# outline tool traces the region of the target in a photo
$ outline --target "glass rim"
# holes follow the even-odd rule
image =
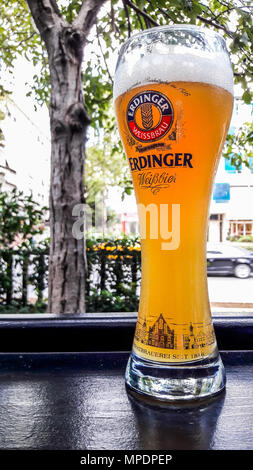
[[[199,32],[201,32],[208,36],[217,37],[226,45],[226,42],[222,35],[212,29],[206,28],[202,26],[190,24],[188,23],[179,23],[181,24],[167,25],[157,26],[140,31],[132,35],[122,44],[121,48],[125,48],[132,40],[140,36],[144,36],[152,32],[157,32],[166,30],[170,31],[177,30],[195,30]]]
[[[226,89],[233,95],[233,81],[231,61],[226,42],[224,38],[214,30],[197,25],[187,24],[182,23],[180,24],[159,26],[135,33],[122,44],[119,50],[118,59],[116,64],[113,91],[114,99],[121,94],[120,90],[124,89],[123,82],[128,83],[124,78],[122,83],[122,70],[124,70],[129,80],[128,87],[132,88],[136,85],[137,81],[133,79],[133,65],[137,62],[144,56],[151,55],[154,51],[161,56],[172,55],[175,57],[180,51],[183,54],[188,53],[190,58],[203,57],[209,60],[208,65],[213,64],[209,70],[212,76],[210,81],[210,76],[203,69],[202,80],[206,83],[213,83]],[[191,77],[193,69],[188,67],[188,71]],[[132,64],[127,73],[126,66]],[[121,80],[118,86],[118,79],[121,75]],[[148,83],[150,78],[146,77]],[[214,68],[215,60],[217,62]]]

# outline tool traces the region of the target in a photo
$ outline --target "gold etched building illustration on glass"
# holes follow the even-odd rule
[[[180,361],[187,361],[201,358],[206,356],[212,352],[216,342],[212,324],[207,325],[190,323],[179,324],[165,319],[162,313],[158,318],[152,323],[149,315],[149,323],[144,319],[139,318],[137,322],[134,341],[133,350],[147,359],[159,359],[161,362],[170,360],[174,362]]]

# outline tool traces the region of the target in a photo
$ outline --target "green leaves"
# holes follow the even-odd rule
[[[2,191],[0,193],[0,248],[14,248],[34,246],[35,241],[34,237],[41,234],[44,231],[45,215],[47,208],[45,207],[40,208],[40,206],[33,200],[31,195],[25,196],[22,191],[19,191],[15,188],[9,193]]]
[[[252,100],[252,94],[248,89],[243,93],[242,98],[246,104],[250,104]]]
[[[90,116],[92,120],[91,125],[93,128],[98,130],[104,127],[107,121],[107,117],[111,102],[112,96],[112,85],[109,80],[106,69],[103,68],[99,62],[96,67],[92,68],[91,61],[89,61],[83,75],[84,93],[85,105]]]
[[[109,132],[104,135],[103,145],[95,145],[87,149],[86,169],[85,173],[86,199],[88,203],[94,203],[96,196],[102,192],[107,193],[109,187],[121,187],[123,192],[130,194],[130,189],[132,189],[132,183],[130,179],[128,164],[122,151],[119,152],[113,141],[116,140],[115,136]]]
[[[57,2],[62,14],[66,20],[70,23],[74,20],[78,13],[82,4],[82,0],[71,0],[73,1],[65,2],[66,1],[60,2],[62,1]]]
[[[253,123],[244,123],[242,127],[233,135],[228,134],[224,149],[223,154],[226,158],[230,159],[232,163],[238,170],[242,163],[249,168],[253,170]]]
[[[0,63],[5,65],[6,70],[11,73],[15,64],[15,61],[18,56],[24,56],[28,61],[32,61],[34,65],[39,65],[40,69],[34,76],[34,83],[29,83],[28,93],[33,93],[39,103],[48,102],[49,96],[49,78],[47,62],[47,56],[44,44],[35,30],[27,4],[25,0],[9,0],[1,12],[0,43]],[[5,85],[0,82],[0,86],[6,93]]]
[[[137,289],[140,279],[141,254],[140,249],[140,241],[138,237],[121,236],[123,237],[116,237],[90,238],[86,240],[88,270],[88,274],[86,282],[86,299],[87,311],[102,311],[106,312],[117,311],[135,311],[138,304]],[[95,272],[98,274],[96,277],[92,274]]]

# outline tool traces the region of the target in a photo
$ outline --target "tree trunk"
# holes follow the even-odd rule
[[[72,232],[73,218],[72,213],[73,207],[77,204],[84,203],[84,183],[83,179],[84,153],[84,146],[89,119],[84,106],[81,82],[81,59],[82,55],[78,49],[74,49],[75,41],[71,34],[70,28],[66,26],[56,38],[55,51],[49,58],[51,77],[51,95],[50,112],[51,134],[52,141],[51,146],[50,223],[50,244],[49,283],[49,293],[48,312],[73,313],[85,311],[85,254],[84,239],[78,240],[73,237]]]
[[[73,237],[72,228],[74,220],[72,215],[73,207],[77,204],[84,203],[84,150],[87,128],[90,121],[84,105],[81,76],[81,66],[83,55],[83,51],[87,36],[96,18],[99,9],[103,4],[105,0],[85,0],[76,19],[70,24],[63,19],[60,13],[55,0],[27,0],[33,18],[47,49],[49,61],[51,89],[50,114],[51,138],[51,175],[50,198],[50,248],[49,271],[49,289],[48,312],[55,313],[83,313],[85,309],[85,250],[84,239],[78,240]]]

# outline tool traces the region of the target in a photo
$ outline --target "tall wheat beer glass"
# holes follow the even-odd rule
[[[217,347],[211,316],[208,296],[206,272],[206,240],[208,211],[213,181],[231,118],[233,102],[233,77],[230,61],[224,40],[216,33],[193,26],[179,25],[154,28],[133,36],[122,46],[116,69],[114,87],[114,100],[120,135],[130,166],[138,208],[142,248],[142,280],[138,318],[132,351],[126,371],[126,383],[132,389],[140,393],[167,401],[197,399],[216,394],[225,387],[225,372]]]

